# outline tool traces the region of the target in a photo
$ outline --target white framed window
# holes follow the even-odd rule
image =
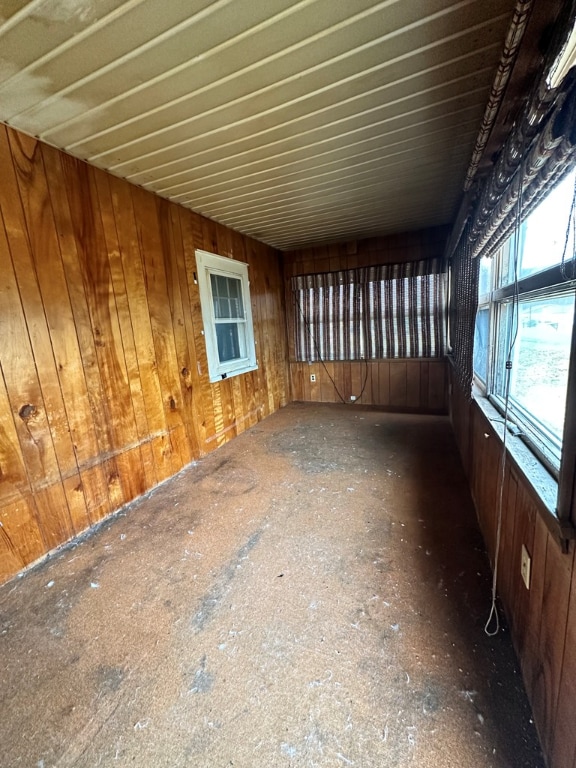
[[[573,240],[571,219],[576,171],[572,171],[520,225],[517,244],[514,236],[491,258],[482,259],[480,265],[479,294],[474,343],[474,371],[477,383],[499,410],[503,413],[507,401],[513,431],[521,437],[554,476],[558,477],[561,464],[575,306],[573,264],[563,264],[563,259],[572,260]]]
[[[196,249],[197,273],[200,295],[210,381],[215,382],[228,377],[241,374],[257,368],[248,276],[248,265],[242,262]]]

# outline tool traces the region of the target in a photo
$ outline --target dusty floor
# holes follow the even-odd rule
[[[490,603],[488,566],[448,423],[444,418],[390,415],[349,406],[291,405],[179,475],[78,544],[0,589],[0,766],[4,767],[127,766],[222,768],[332,767],[539,768],[543,765],[507,631],[490,640],[482,631]]]

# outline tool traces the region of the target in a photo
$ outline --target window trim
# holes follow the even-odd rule
[[[576,422],[576,310],[574,311],[566,393],[566,407],[559,470],[549,465],[547,455],[543,456],[537,441],[530,439],[530,435],[516,434],[512,425],[517,421],[516,409],[509,409],[509,421],[507,443],[509,455],[517,469],[522,473],[548,513],[546,517],[549,528],[556,534],[566,549],[566,541],[575,537],[576,509]],[[503,397],[494,393],[494,373],[496,364],[499,315],[499,307],[511,301],[515,295],[519,300],[540,297],[555,296],[573,291],[576,284],[576,280],[566,280],[561,265],[555,265],[521,279],[514,283],[498,287],[503,260],[507,257],[504,250],[510,246],[508,242],[501,246],[493,256],[494,262],[491,277],[491,290],[478,298],[478,310],[488,308],[490,312],[489,348],[487,358],[487,382],[474,372],[474,397],[480,408],[502,440],[504,425],[499,423],[504,410]],[[535,466],[540,466],[542,471],[535,471]],[[544,475],[548,477],[549,481],[543,481]],[[524,450],[517,448],[523,444]]]
[[[209,377],[210,383],[215,383],[224,379],[258,369],[256,356],[254,332],[247,263],[197,249],[196,254],[197,276],[199,290]],[[216,330],[217,320],[214,309],[211,281],[210,276],[213,274],[237,279],[241,281],[244,318],[239,320],[233,318],[229,320],[243,330],[246,353],[244,357],[221,362],[219,358]]]

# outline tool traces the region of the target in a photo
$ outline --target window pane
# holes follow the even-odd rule
[[[496,281],[499,288],[513,283],[515,278],[514,271],[515,245],[515,233],[499,250],[497,255],[498,265],[498,271]]]
[[[566,231],[569,219],[574,189],[575,172],[573,171],[556,187],[552,191],[530,215],[522,225],[521,231],[519,276],[524,277],[561,263],[566,239]],[[572,257],[570,251],[566,258]]]
[[[511,405],[516,404],[526,413],[522,414],[548,446],[559,461],[564,421],[571,337],[574,311],[574,294],[565,294],[554,296],[520,300],[518,308],[518,329],[513,351],[510,384]],[[505,363],[510,344],[510,334],[514,334],[512,303],[501,307],[502,312],[498,345],[498,355],[496,392],[505,397]]]
[[[224,318],[231,318],[244,319],[244,314],[242,296],[242,289],[241,280],[236,278],[212,273],[210,275],[215,318],[219,319]]]
[[[490,292],[492,285],[492,277],[493,259],[488,257],[484,257],[480,259],[479,280],[479,286],[478,295],[482,296]]]
[[[240,330],[237,323],[217,323],[215,326],[217,340],[218,352],[220,363],[243,358],[245,356],[242,349]]]
[[[488,308],[480,308],[477,313],[476,319],[474,341],[473,366],[475,374],[485,382],[487,379],[489,344],[489,317],[490,313]]]

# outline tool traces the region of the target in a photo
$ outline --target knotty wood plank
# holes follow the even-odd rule
[[[87,391],[87,400],[92,418],[87,420],[85,427],[87,431],[93,431],[98,451],[108,452],[112,450],[113,440],[104,402],[105,396],[100,371],[96,343],[85,288],[83,272],[74,234],[62,165],[62,154],[53,148],[43,146],[42,151],[44,164],[50,184],[49,188],[52,208],[64,271],[74,319],[74,324],[81,355]],[[84,465],[84,457],[80,455],[80,466]]]
[[[200,223],[202,234],[202,245],[198,246],[202,249],[214,254],[219,254],[218,246],[217,223],[202,216]]]
[[[4,379],[23,456],[32,488],[61,480],[48,414],[63,414],[62,395],[57,377],[55,364],[26,234],[26,225],[19,201],[19,193],[13,168],[6,129],[0,125],[0,166],[5,170],[0,188],[0,208],[3,224],[0,228],[0,302],[3,308],[0,341],[0,358],[3,362]],[[30,335],[23,307],[28,309],[28,316],[35,321],[30,323]],[[42,369],[42,387],[37,372],[37,366]],[[18,273],[14,265],[19,264]]]
[[[122,485],[120,480],[120,476],[116,457],[111,457],[101,463],[105,476],[110,504],[112,510],[117,510],[125,503],[125,499]]]
[[[82,483],[80,471],[63,479],[63,490],[66,498],[72,524],[75,534],[80,533],[88,528],[91,523],[87,507],[87,503]]]
[[[38,518],[41,522],[43,539],[48,550],[52,549],[70,539],[76,532],[70,514],[67,500],[62,483],[56,483],[40,489],[36,489],[34,497]]]
[[[84,164],[63,155],[62,161],[73,230],[80,263],[97,353],[98,363],[104,394],[104,407],[114,450],[118,450],[137,441],[137,432],[125,359],[121,333],[115,301],[106,245],[98,204],[98,198],[91,170]]]
[[[154,457],[157,479],[159,483],[175,474],[174,468],[180,463],[179,457],[174,458],[174,450],[170,435],[169,433],[155,435],[150,442],[150,446]]]
[[[165,266],[162,250],[162,241],[159,229],[158,212],[155,198],[140,188],[131,188],[141,254],[142,253],[152,331],[156,356],[156,362],[163,398],[164,411],[169,429],[184,426],[181,411],[181,400],[179,372],[168,294]],[[181,467],[190,461],[190,450],[181,458]]]
[[[17,450],[13,438],[5,437],[3,441],[3,465],[7,476],[23,480],[20,456],[25,464],[28,478],[33,490],[44,488],[48,484],[61,482],[61,478],[42,392],[35,374],[34,357],[28,341],[27,329],[22,314],[11,264],[6,262],[7,249],[2,245],[4,230],[0,227],[0,272],[2,276],[0,283],[0,303],[3,307],[2,330],[0,334],[0,358],[3,362],[3,374],[7,396],[10,401],[10,410],[5,413],[5,436],[11,433],[8,412],[18,436],[20,451]],[[61,514],[66,515],[68,510],[57,510]]]
[[[115,457],[117,471],[122,491],[122,495],[123,503],[127,503],[145,493],[148,488],[145,470],[142,459],[140,445],[119,454]]]
[[[40,144],[31,138],[11,133],[10,142],[24,217],[26,222],[31,257],[41,297],[34,297],[34,303],[41,301],[46,319],[54,358],[56,378],[61,392],[61,403],[56,403],[57,410],[48,412],[48,417],[59,437],[54,443],[61,472],[65,475],[78,469],[78,461],[86,460],[97,454],[98,448],[88,401],[88,394],[59,246],[43,162]],[[41,373],[47,370],[40,364]]]
[[[211,407],[211,397],[207,380],[204,383],[199,371],[198,362],[202,353],[205,359],[205,345],[201,333],[202,329],[198,286],[197,280],[193,226],[193,215],[178,206],[178,211],[182,244],[182,254],[183,262],[180,266],[180,279],[182,286],[182,299],[185,310],[184,314],[188,345],[189,365],[181,372],[188,395],[189,418],[193,421],[199,455],[204,454],[207,435],[205,409]],[[207,362],[204,358],[203,363],[204,370],[207,371]]]
[[[102,464],[98,464],[80,472],[84,495],[86,500],[87,512],[91,522],[93,524],[104,518],[113,510],[108,492],[108,486],[104,470]]]
[[[2,373],[2,369],[0,365],[0,501],[0,506],[18,500],[22,495],[29,494],[31,490],[26,471],[24,460],[12,411]],[[0,319],[0,337],[5,333],[4,322]],[[0,305],[2,302],[2,289],[0,285]],[[0,341],[0,355],[1,353],[2,345]]]
[[[149,427],[141,380],[133,326],[127,292],[116,222],[109,183],[109,175],[97,169],[92,169],[91,173],[95,189],[103,227],[104,240],[106,244],[111,281],[115,302],[131,397],[131,407],[133,412],[138,439],[142,441],[149,433]]]
[[[125,182],[114,177],[109,177],[109,181],[114,215],[131,322],[137,342],[136,351],[149,434],[166,431],[168,427],[163,403],[146,289],[146,282],[131,195],[130,186]]]
[[[190,371],[195,361],[191,356],[188,332],[192,320],[188,317],[190,309],[185,271],[182,235],[178,213],[174,206],[161,199],[158,204],[161,237],[165,259],[166,278],[169,304],[179,374],[181,413],[187,436],[189,459],[199,457],[199,441],[195,423],[197,416],[190,383],[191,377]],[[186,302],[182,299],[184,291]]]

